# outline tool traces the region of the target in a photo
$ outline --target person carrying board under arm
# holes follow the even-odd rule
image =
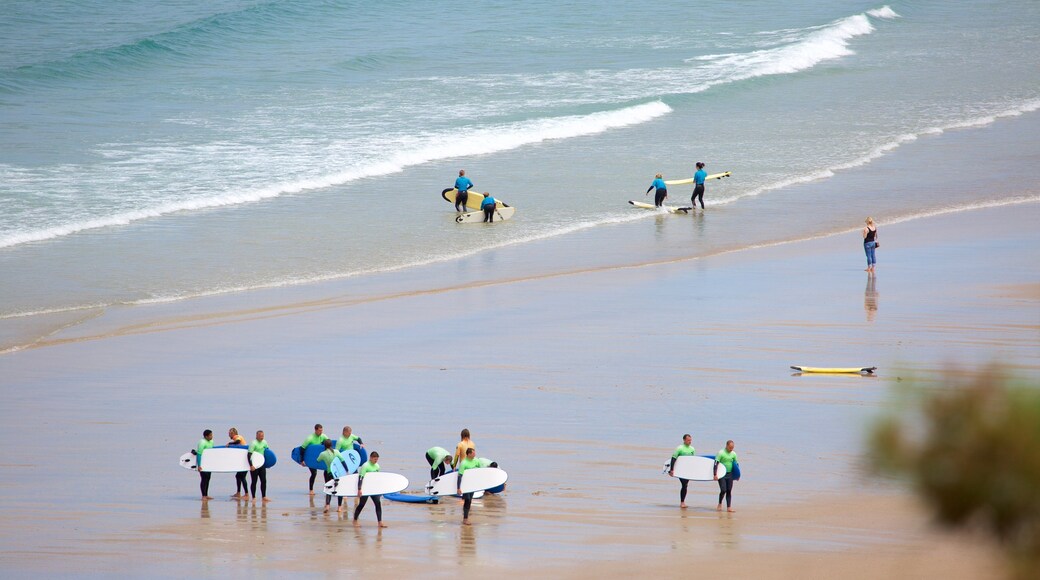
[[[458,444],[451,462],[452,469],[455,469],[460,461],[465,458],[467,449],[475,449],[475,444],[471,441],[469,428],[463,428],[460,435],[461,440]]]
[[[657,173],[651,185],[644,195],[648,195],[651,190],[655,190],[655,207],[661,207],[667,195],[667,187],[664,181],[661,173]]]
[[[707,174],[704,169],[705,165],[703,162],[697,162],[696,165],[697,170],[693,176],[695,186],[691,198],[691,206],[696,207],[698,198],[700,200],[701,208],[704,209],[704,204],[703,197],[705,190],[705,181]]]
[[[723,499],[725,499],[728,512],[736,512],[731,507],[731,494],[734,480],[733,475],[733,470],[734,464],[738,461],[737,455],[734,451],[734,440],[728,440],[724,449],[722,449],[716,454],[715,461],[715,469],[720,462],[726,467],[727,473],[722,479],[718,478],[717,473],[713,477],[714,480],[718,481],[720,489],[717,511],[721,511]]]
[[[251,493],[254,505],[257,499],[257,482],[260,481],[260,492],[262,495],[262,502],[267,503],[271,501],[266,495],[267,486],[266,475],[266,464],[258,469],[250,465]],[[249,444],[248,451],[250,454],[255,453],[263,454],[269,447],[268,443],[265,439],[264,431],[258,430],[256,433],[256,438]]]
[[[465,170],[459,170],[459,176],[455,182],[455,188],[457,191],[455,199],[455,208],[457,212],[462,212],[466,211],[466,205],[468,198],[468,190],[473,187],[473,183],[469,178],[465,176]]]
[[[247,483],[247,471],[236,472],[236,493],[230,497],[235,498],[240,498],[244,496],[248,501],[249,497],[249,489]],[[229,441],[228,446],[235,445],[246,445],[247,443],[245,439],[238,431],[236,427],[231,427],[228,433]]]
[[[463,494],[461,486],[463,474],[469,469],[479,468],[480,464],[475,455],[475,449],[471,447],[466,450],[465,458],[460,461],[458,468],[458,494],[463,496],[464,500],[464,512],[463,525],[470,525],[469,518],[469,514],[472,503],[474,493],[471,492]]]
[[[337,442],[336,447],[337,451],[343,452],[353,450],[355,441],[362,449],[364,446],[362,439],[357,435],[353,435],[351,426],[344,426],[342,432],[342,437]]]
[[[304,440],[300,447],[300,465],[306,467],[305,456],[307,448],[311,445],[321,445],[330,438],[323,434],[323,426],[320,424],[315,424],[313,433]],[[312,468],[308,468],[310,472],[309,485],[309,495],[314,495],[313,488],[318,470]]]
[[[207,428],[203,433],[203,437],[198,443],[194,453],[196,456],[196,469],[200,474],[200,488],[203,502],[212,499],[208,494],[209,485],[212,473],[208,472],[203,472],[201,469],[203,452],[208,449],[213,449],[213,431]]]
[[[325,464],[324,473],[324,481],[326,483],[333,479],[332,470],[333,461],[338,458],[345,464],[346,460],[341,453],[333,448],[331,440],[327,439],[322,443],[326,449],[317,457],[318,464]],[[331,495],[326,494],[324,512],[329,512],[331,500]],[[338,512],[342,512],[342,496],[337,496]]]
[[[361,512],[367,504],[369,496],[362,496],[362,484],[365,476],[369,473],[381,471],[378,464],[379,454],[376,450],[369,455],[369,459],[362,465],[358,471],[358,483],[357,494],[359,501],[355,509],[353,520],[354,524],[358,526],[358,519]],[[377,518],[378,525],[381,529],[388,527],[382,521],[381,496],[375,495],[370,497],[374,505]]]
[[[691,444],[692,440],[691,434],[684,434],[681,445],[676,448],[672,455],[669,472],[669,476],[674,476],[674,469],[677,458],[681,456],[696,456],[695,449]],[[680,493],[680,508],[687,508],[685,501],[687,495],[689,479],[678,478],[681,484]]]

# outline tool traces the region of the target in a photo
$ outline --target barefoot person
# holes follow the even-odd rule
[[[439,447],[432,447],[425,452],[425,457],[430,466],[430,480],[434,479],[443,475],[447,472],[452,460],[452,456],[446,449]]]
[[[471,447],[466,449],[465,454],[465,458],[460,461],[458,467],[458,481],[457,485],[458,489],[458,494],[463,496],[464,500],[464,504],[463,508],[464,512],[463,525],[470,525],[469,518],[469,514],[473,498],[473,492],[463,494],[461,486],[463,474],[469,469],[481,467],[475,456],[475,448]]]
[[[259,468],[255,468],[250,464],[251,492],[254,505],[256,503],[257,497],[257,482],[260,481],[260,491],[263,503],[267,503],[271,500],[266,496],[267,483],[266,478],[266,464]],[[256,433],[256,438],[249,444],[248,451],[250,454],[255,453],[263,454],[269,447],[268,443],[265,439],[264,431],[258,430]]]
[[[196,448],[193,453],[196,455],[196,469],[200,474],[200,486],[202,501],[207,501],[212,499],[208,494],[209,485],[212,473],[201,471],[202,456],[205,450],[213,448],[213,431],[207,428],[203,433],[203,437],[198,443]]]
[[[655,190],[655,207],[662,207],[664,200],[667,196],[667,187],[664,181],[661,173],[657,173],[651,185],[644,195],[648,195],[651,190]]]
[[[366,505],[369,498],[369,496],[362,496],[362,484],[365,476],[369,473],[381,471],[378,464],[379,454],[376,450],[370,453],[369,458],[359,469],[357,496],[359,500],[354,512],[353,520],[356,526],[360,514]],[[377,495],[370,496],[374,505],[379,528],[384,528],[388,527],[382,521],[381,497]]]
[[[682,444],[674,450],[670,463],[669,476],[674,476],[674,469],[677,458],[683,456],[696,456],[695,449],[691,444],[692,440],[691,434],[684,434],[682,440]],[[678,478],[681,484],[680,493],[680,508],[687,508],[685,501],[687,495],[689,479]]]
[[[463,428],[460,435],[461,440],[458,444],[451,462],[452,469],[455,469],[460,461],[465,458],[467,449],[475,449],[475,445],[470,438],[470,432],[467,428]]]
[[[473,187],[473,183],[469,178],[465,176],[465,170],[459,170],[459,176],[455,182],[455,188],[457,191],[455,199],[455,208],[457,212],[462,211],[462,212],[466,211],[466,205],[468,198],[468,190]]]
[[[322,442],[325,449],[317,458],[317,462],[325,466],[323,474],[325,484],[333,479],[332,470],[333,461],[337,458],[346,463],[345,459],[341,453],[333,448],[332,441],[327,439]],[[326,494],[324,512],[326,513],[330,510],[331,495]],[[338,513],[342,511],[343,496],[337,496]]]
[[[244,496],[248,501],[249,497],[249,490],[246,478],[247,472],[243,471],[236,473],[235,477],[236,481],[236,493],[230,497],[235,498],[240,498]],[[244,437],[239,434],[237,428],[231,427],[228,432],[229,441],[228,446],[235,445],[246,445],[247,443]]]
[[[693,176],[695,186],[691,198],[691,206],[696,207],[698,198],[700,200],[701,208],[704,209],[703,197],[705,190],[705,181],[707,174],[704,169],[705,165],[703,162],[697,162],[696,165],[697,170]]]
[[[877,238],[877,228],[872,217],[867,217],[865,221],[866,225],[862,231],[862,235],[864,243],[864,250],[866,255],[867,265],[865,271],[871,273],[875,272],[876,260],[876,249],[878,245]]]
[[[352,428],[349,426],[344,426],[342,432],[341,438],[337,441],[336,448],[341,453],[355,449],[354,448],[355,441],[362,449],[364,446],[363,442],[359,436],[352,433]]]
[[[724,449],[722,449],[716,454],[714,470],[720,462],[725,466],[727,471],[725,476],[720,479],[716,475],[712,478],[718,482],[720,489],[717,511],[721,511],[723,499],[725,499],[728,512],[736,512],[731,507],[731,494],[733,486],[733,466],[738,461],[737,455],[734,451],[734,444],[733,440],[728,440]]]
[[[300,465],[306,467],[305,456],[307,448],[311,445],[321,445],[330,438],[323,434],[323,426],[317,423],[314,427],[314,432],[304,440],[300,447]],[[309,495],[314,495],[313,488],[317,473],[317,470],[313,468],[308,468],[310,472],[309,485]]]

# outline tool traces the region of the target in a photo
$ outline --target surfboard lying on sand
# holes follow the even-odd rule
[[[374,472],[366,475],[362,481],[361,496],[374,496],[400,492],[408,487],[408,480],[403,475],[385,472]],[[324,485],[324,494],[343,497],[356,497],[358,493],[358,474],[354,474],[341,478],[331,480]]]
[[[470,212],[462,213],[457,216],[455,220],[458,223],[480,223],[484,221],[484,212],[482,210]],[[510,219],[515,214],[515,207],[505,206],[501,203],[497,203],[494,218],[496,222]]]
[[[415,495],[398,493],[383,494],[386,499],[393,501],[408,503],[438,504],[440,499],[436,496],[424,495]]]
[[[506,483],[508,476],[506,472],[498,468],[473,468],[463,473],[461,487],[458,483],[458,472],[451,472],[430,481],[426,487],[427,493],[434,496],[441,496],[456,495],[461,488],[462,493],[472,493],[498,487]]]
[[[665,183],[667,185],[682,185],[691,184],[695,181],[692,177],[687,179],[677,180],[666,180]],[[727,172],[712,174],[706,176],[705,181],[709,180],[720,179],[731,176],[731,172]]]
[[[713,469],[715,465],[714,457],[710,458],[702,456],[680,456],[676,460],[672,477],[698,481],[713,481]],[[715,467],[714,473],[720,478],[724,477],[727,471],[725,465],[719,462],[716,469]],[[663,472],[668,473],[671,463],[670,459],[664,466]]]
[[[659,208],[652,204],[631,200],[627,202],[636,207],[645,209],[658,210],[658,209],[667,211],[671,213],[681,213],[686,214],[695,208],[691,207],[686,207],[662,206]]]
[[[187,469],[195,469],[196,465],[196,455],[190,451],[181,456],[180,461],[180,465]],[[263,454],[265,459],[263,467],[272,468],[277,462],[277,457],[270,449],[266,449]],[[213,447],[216,448],[224,448],[224,447],[240,449],[248,449],[248,446],[242,445],[231,445],[227,446]]]
[[[481,203],[484,198],[483,194],[479,192],[471,190],[468,195],[466,203],[466,207],[475,210],[481,210]],[[442,197],[454,206],[457,190],[453,188],[449,188],[442,191]],[[496,199],[499,203],[499,207],[509,207],[508,205],[500,200]]]
[[[239,448],[215,447],[202,451],[201,472],[234,473],[250,470],[250,462],[254,468],[264,467],[265,461],[264,455],[259,453],[249,453],[247,449]],[[194,469],[196,461],[196,455],[190,451],[180,457],[180,465],[188,469]]]
[[[878,367],[838,367],[832,368],[800,366],[790,366],[791,369],[804,373],[820,373],[843,374],[872,374]]]

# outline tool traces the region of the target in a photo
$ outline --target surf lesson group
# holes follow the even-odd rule
[[[343,513],[343,497],[356,497],[352,523],[359,526],[359,517],[371,498],[378,526],[384,529],[381,498],[408,503],[437,503],[442,496],[453,496],[463,499],[463,525],[469,525],[473,499],[491,493],[503,493],[508,476],[495,461],[478,457],[469,429],[463,429],[453,454],[443,447],[433,446],[423,454],[431,473],[425,496],[399,493],[408,488],[408,479],[398,474],[382,472],[377,451],[367,451],[361,437],[348,426],[343,427],[341,437],[336,441],[326,435],[322,424],[315,424],[313,430],[291,454],[292,460],[309,470],[308,495],[313,496],[317,472],[321,470],[324,478],[325,514],[330,512],[332,496],[337,497],[337,513]],[[255,439],[250,443],[233,427],[228,430],[228,444],[218,447],[214,445],[213,431],[206,428],[196,447],[181,457],[181,465],[199,472],[201,498],[204,503],[213,499],[209,494],[212,473],[235,473],[236,489],[232,499],[267,503],[267,469],[277,461],[262,430],[257,430]],[[691,437],[687,432],[664,468],[664,472],[680,481],[680,508],[687,508],[686,500],[689,481],[716,481],[719,486],[717,511],[721,511],[724,500],[727,512],[736,512],[732,507],[733,483],[741,477],[734,441],[730,440],[714,455],[697,456]],[[247,473],[252,481],[247,484]]]
[[[731,176],[731,171],[709,175],[705,170],[706,163],[700,161],[695,163],[696,169],[692,178],[679,180],[665,181],[661,173],[657,173],[653,181],[644,195],[648,196],[651,191],[655,191],[655,201],[653,205],[633,200],[628,201],[632,206],[647,209],[663,209],[673,213],[686,213],[695,209],[699,200],[702,211],[705,209],[704,198],[706,180],[719,179]],[[453,186],[442,191],[442,197],[456,208],[456,223],[494,223],[496,215],[501,222],[511,218],[516,209],[497,199],[489,193],[472,192],[474,183],[461,168]],[[690,206],[675,207],[665,206],[664,201],[668,196],[667,185],[683,185],[694,184]]]

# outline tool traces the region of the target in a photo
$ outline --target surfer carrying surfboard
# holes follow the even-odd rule
[[[727,507],[727,512],[736,512],[731,507],[731,494],[733,486],[733,466],[738,461],[737,455],[734,451],[734,440],[728,440],[724,448],[717,453],[715,458],[716,468],[718,463],[722,463],[726,468],[726,473],[724,477],[720,478],[716,474],[713,479],[718,481],[720,489],[717,511],[721,511],[723,499],[725,499]]]
[[[323,434],[323,426],[320,424],[315,424],[314,429],[314,433],[308,436],[303,442],[300,447],[300,465],[306,467],[305,456],[307,448],[311,445],[321,445],[330,438]],[[313,468],[308,468],[310,472],[309,487],[309,495],[314,495],[313,488],[317,473],[317,470]]]
[[[461,440],[458,444],[451,463],[452,468],[455,469],[460,461],[464,459],[468,449],[475,449],[475,445],[470,438],[470,432],[467,428],[463,428],[460,435]]]
[[[485,192],[483,195],[484,199],[481,203],[481,208],[484,213],[484,223],[494,223],[494,215],[497,208],[497,200],[489,193]]]
[[[266,495],[267,484],[266,475],[266,463],[258,469],[250,465],[251,493],[254,505],[256,503],[257,497],[257,481],[260,480],[260,491],[262,495],[262,502],[267,503],[271,501]],[[265,439],[264,431],[258,430],[256,433],[256,438],[249,445],[248,450],[250,454],[254,453],[265,454],[263,453],[270,448]]]
[[[362,484],[366,474],[380,471],[380,466],[378,465],[379,453],[373,450],[369,455],[369,459],[358,470],[358,479],[357,496],[359,500],[355,509],[353,520],[354,524],[358,526],[358,519],[361,512],[367,504],[369,496],[362,496]],[[379,528],[389,527],[382,522],[381,496],[373,495],[371,498],[374,505]]]
[[[324,463],[325,467],[324,472],[324,481],[327,483],[334,478],[332,474],[332,468],[333,460],[337,458],[346,463],[346,459],[340,452],[333,448],[332,441],[327,438],[322,443],[325,449],[317,458],[317,463]],[[326,513],[330,510],[331,495],[326,494],[324,512]],[[337,511],[342,513],[342,496],[337,496],[338,507]]]
[[[359,436],[352,434],[352,428],[349,426],[344,426],[342,432],[342,437],[337,441],[336,450],[342,453],[346,451],[353,450],[355,441],[359,446],[364,447],[363,441]]]
[[[691,444],[692,440],[691,434],[684,434],[682,440],[682,444],[676,448],[672,455],[668,476],[674,476],[674,469],[677,458],[683,456],[696,456],[695,449]],[[689,479],[679,478],[681,486],[680,493],[680,508],[687,508],[685,501],[687,495]]]
[[[657,173],[651,185],[646,192],[645,196],[649,194],[650,191],[656,189],[655,196],[655,207],[662,207],[664,200],[667,196],[667,187],[664,181],[661,173]]]
[[[455,199],[455,208],[457,212],[465,211],[467,199],[468,199],[468,190],[473,187],[473,183],[469,178],[465,176],[465,170],[459,170],[459,176],[455,182],[455,188],[457,192]]]
[[[207,428],[203,433],[203,437],[198,443],[194,452],[196,456],[196,470],[198,470],[200,475],[200,488],[202,497],[202,501],[207,501],[213,498],[207,495],[212,474],[201,470],[203,452],[207,449],[213,449],[213,431]]]
[[[695,186],[691,198],[691,206],[696,207],[697,200],[700,199],[701,208],[704,209],[703,197],[705,189],[705,181],[707,174],[704,169],[705,163],[701,162],[697,162],[696,165],[697,170],[693,177]]]
[[[240,498],[244,496],[248,501],[249,497],[249,489],[246,478],[248,472],[237,472],[235,476],[236,482],[236,493],[230,497],[234,498]],[[228,432],[229,441],[228,446],[235,445],[247,445],[245,438],[239,434],[237,428],[231,427]]]
[[[425,452],[425,457],[431,468],[430,473],[431,480],[444,475],[451,463],[452,457],[450,453],[445,449],[440,447],[433,447]]]
[[[457,480],[458,494],[463,496],[464,500],[463,512],[464,511],[463,525],[470,525],[469,518],[469,514],[473,498],[473,492],[462,494],[462,476],[466,470],[480,467],[480,463],[475,456],[475,447],[466,448],[465,454],[465,458],[459,462]]]

